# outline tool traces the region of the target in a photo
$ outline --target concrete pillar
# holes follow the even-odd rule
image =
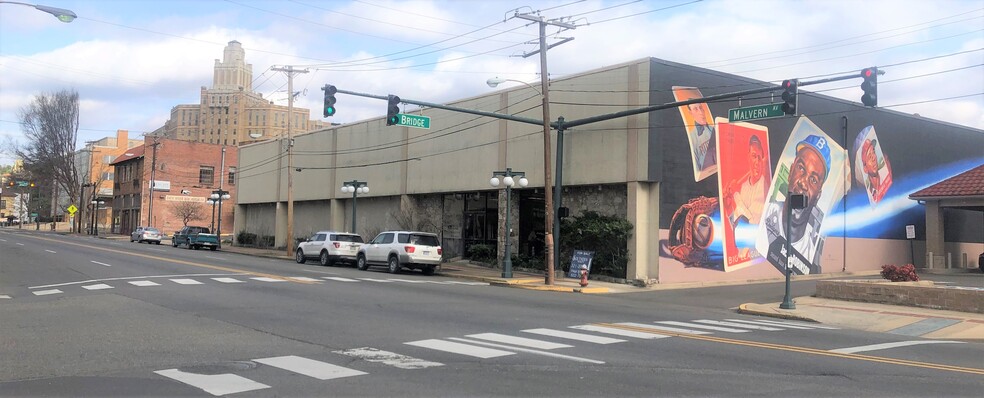
[[[647,281],[658,279],[659,273],[658,261],[659,255],[659,183],[651,182],[629,182],[627,188],[627,220],[633,224],[632,236],[628,242],[628,253],[629,259],[627,267],[626,278]]]
[[[234,214],[236,215],[233,219],[232,227],[231,232],[233,239],[234,243],[240,243],[235,241],[237,233],[246,229],[245,220],[247,219],[246,206],[238,204],[234,205]]]
[[[331,198],[329,204],[329,224],[331,229],[337,231],[347,231],[349,227],[346,227],[346,218],[345,207],[342,201],[337,198]],[[363,239],[371,239],[371,237],[363,237]],[[359,233],[356,231],[349,231],[355,233]]]
[[[287,223],[287,202],[277,202],[276,205],[275,230],[275,247],[286,247]]]
[[[944,235],[944,220],[939,201],[930,200],[925,203],[926,229],[926,238],[927,252],[933,253],[933,259],[927,259],[926,268],[942,268],[943,262],[942,258],[945,258]]]

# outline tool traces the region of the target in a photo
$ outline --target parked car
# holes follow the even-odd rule
[[[432,233],[409,231],[387,231],[379,234],[371,241],[360,248],[357,257],[357,267],[361,270],[367,270],[370,265],[383,265],[388,267],[390,273],[398,273],[404,268],[419,269],[426,275],[432,275],[441,262],[443,253],[438,236]]]
[[[211,234],[208,227],[192,226],[186,226],[172,236],[172,246],[177,247],[182,244],[186,245],[188,249],[198,249],[206,247],[213,251],[217,250],[219,243],[217,235]]]
[[[130,238],[130,242],[146,243],[154,243],[159,245],[161,242],[161,234],[159,230],[155,228],[151,227],[138,226],[131,234]]]
[[[303,263],[310,259],[318,259],[321,266],[331,266],[338,262],[342,262],[355,263],[357,255],[363,243],[363,238],[359,235],[351,233],[328,231],[319,231],[303,242],[299,244],[295,254],[295,260],[299,263]]]

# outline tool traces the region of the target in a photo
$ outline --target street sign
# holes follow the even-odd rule
[[[424,129],[430,129],[430,117],[414,115],[406,114],[398,114],[398,120],[396,125],[405,126]]]
[[[785,115],[782,109],[782,104],[764,104],[766,105],[749,106],[751,107],[734,108],[729,110],[729,122],[738,122],[752,120],[781,117]]]
[[[27,187],[29,186],[29,182],[25,181],[18,181],[17,184],[18,187]]]
[[[906,231],[906,238],[909,239],[915,239],[916,235],[915,232],[915,225],[906,225],[905,229]]]
[[[78,210],[78,208],[73,204],[71,204],[66,210],[68,211],[70,215],[74,215]]]
[[[575,250],[572,256],[571,266],[566,277],[571,278],[580,279],[580,271],[582,266],[585,266],[588,272],[590,273],[590,269],[593,256],[593,252],[591,251]]]

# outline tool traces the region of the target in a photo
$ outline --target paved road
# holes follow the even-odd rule
[[[596,296],[508,289],[462,280],[409,273],[391,276],[380,268],[366,272],[344,267],[325,267],[225,253],[21,231],[0,232],[0,396],[477,396],[648,396],[711,395],[800,396],[804,395],[873,396],[979,396],[984,387],[984,344],[941,342],[738,315],[731,309],[745,301],[773,300],[782,285],[770,284]],[[809,294],[809,283],[796,283],[797,294]]]

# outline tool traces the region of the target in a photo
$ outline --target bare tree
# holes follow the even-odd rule
[[[177,202],[171,206],[171,213],[182,220],[183,226],[187,226],[188,222],[190,221],[203,219],[205,214],[204,207],[201,202]]]
[[[26,141],[14,149],[17,156],[24,160],[25,168],[35,175],[48,176],[67,193],[72,203],[81,203],[81,191],[79,171],[75,163],[75,151],[77,138],[79,115],[79,95],[75,89],[37,95],[31,103],[20,110],[20,120]]]

